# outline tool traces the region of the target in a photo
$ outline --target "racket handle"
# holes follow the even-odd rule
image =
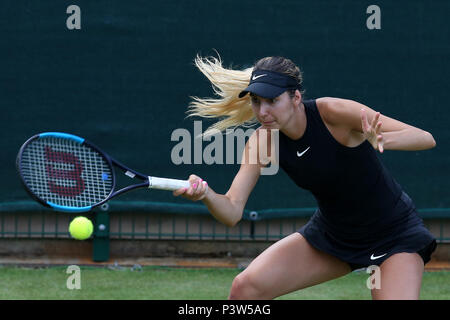
[[[166,178],[161,178],[149,176],[148,178],[149,180],[149,188],[154,189],[164,190],[168,190],[173,191],[182,188],[187,188],[191,187],[189,181],[185,180],[170,179]]]

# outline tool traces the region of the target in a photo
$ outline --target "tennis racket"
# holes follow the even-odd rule
[[[140,188],[148,188],[164,190],[176,190],[180,188],[188,188],[191,184],[186,180],[169,179],[144,175],[121,164],[94,145],[82,138],[68,133],[52,132],[47,132],[35,135],[27,140],[20,149],[16,161],[16,166],[24,186],[30,195],[41,204],[59,211],[70,212],[84,212],[101,205],[112,198],[132,190]],[[127,176],[141,181],[137,184],[129,185],[121,189],[116,190],[116,174],[114,168],[118,168]]]

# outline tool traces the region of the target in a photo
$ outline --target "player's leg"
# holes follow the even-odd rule
[[[380,285],[381,289],[372,289],[372,296],[374,300],[385,299],[406,300],[415,299],[419,299],[423,272],[424,272],[424,262],[418,253],[399,253],[391,256],[382,263],[380,267],[380,277],[381,281]]]
[[[248,267],[234,279],[230,292],[229,299],[271,299],[304,288],[312,286],[347,274],[352,271],[349,265],[330,255],[312,247],[300,233],[294,233],[277,242],[268,248],[252,261]]]

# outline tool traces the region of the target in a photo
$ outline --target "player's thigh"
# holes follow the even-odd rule
[[[380,289],[372,289],[372,295],[373,299],[397,299],[401,300],[408,299],[419,299],[423,273],[424,269],[424,264],[422,258],[416,253],[398,253],[390,257],[383,262],[380,267]]]
[[[245,277],[246,280],[260,292],[270,292],[275,297],[297,290],[318,284],[344,275],[352,271],[350,266],[346,263],[324,252],[318,250],[309,244],[305,238],[299,233],[293,233],[272,245],[258,256],[252,262],[240,276]]]

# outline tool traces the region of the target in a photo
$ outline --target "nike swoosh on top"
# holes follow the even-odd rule
[[[254,75],[252,78],[252,80],[255,80],[261,77],[263,77],[267,75],[268,74],[263,74],[261,75],[257,75],[259,76]]]
[[[385,256],[387,253],[386,253],[384,254],[383,254],[379,256],[374,256],[374,254],[372,254],[370,258],[371,260],[375,260]]]
[[[308,148],[304,150],[304,151],[300,153],[297,151],[297,156],[300,157],[311,148],[309,146]]]

